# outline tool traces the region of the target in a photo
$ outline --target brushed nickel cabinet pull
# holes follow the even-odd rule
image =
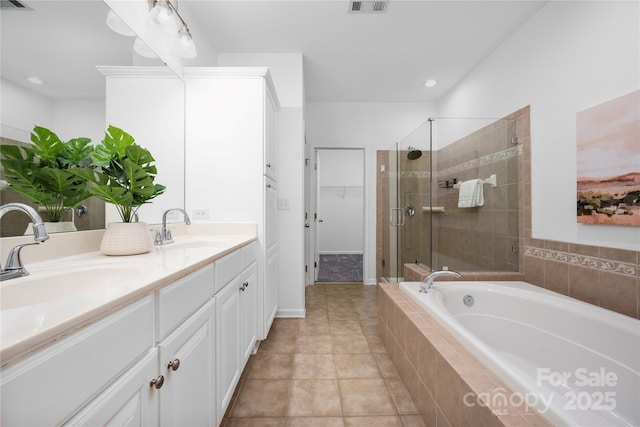
[[[165,376],[161,375],[156,378],[152,379],[150,382],[150,386],[159,389],[163,386],[164,382],[164,377]]]
[[[168,364],[168,368],[173,369],[171,370],[176,371],[179,369],[180,365],[180,360],[177,358],[172,361],[169,361]]]

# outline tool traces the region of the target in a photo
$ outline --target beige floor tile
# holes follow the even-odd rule
[[[328,309],[329,320],[358,320],[358,315],[355,309],[351,307],[338,308],[330,307]]]
[[[344,415],[349,416],[393,415],[396,415],[396,410],[383,379],[341,379],[339,380],[341,402]]]
[[[332,353],[333,349],[330,335],[298,335],[296,342],[296,353]]]
[[[396,416],[364,416],[360,417],[344,417],[345,427],[404,427],[400,417]]]
[[[274,335],[276,336],[271,336],[267,339],[263,340],[260,344],[259,351],[261,353],[293,353],[295,349],[295,345],[296,337],[292,335]]]
[[[335,363],[333,354],[295,354],[293,365],[293,379],[333,379],[337,378]]]
[[[299,319],[276,318],[273,322],[271,329],[268,336],[283,335],[297,335],[298,331]]]
[[[293,354],[265,353],[259,353],[254,356],[247,375],[247,379],[290,379],[291,377],[293,366]]]
[[[386,384],[399,414],[417,414],[418,411],[403,381],[399,379],[386,379]]]
[[[373,354],[335,354],[335,361],[338,377],[339,378],[381,378],[381,374]]]
[[[377,362],[382,375],[385,378],[391,378],[395,379],[399,378],[399,374],[388,354],[384,353],[374,353],[374,356]]]
[[[297,417],[295,418],[288,418],[287,421],[286,427],[344,427],[344,422],[342,417]]]
[[[331,336],[333,351],[335,353],[371,353],[367,339],[362,335],[356,335],[350,334],[348,335],[333,335]]]
[[[227,420],[226,424],[222,424],[226,427],[285,427],[286,423],[285,418],[231,418]]]
[[[331,334],[363,334],[363,332],[359,322],[351,320],[334,320],[330,322]]]
[[[342,410],[337,380],[292,380],[291,393],[288,408],[288,416],[293,417],[316,416],[342,416]]]
[[[309,318],[301,319],[299,325],[299,335],[320,334],[330,334],[330,324],[327,316],[325,311],[325,318]]]
[[[291,384],[290,380],[251,380],[247,379],[244,383],[231,413],[232,417],[254,418],[267,417],[285,417]]]

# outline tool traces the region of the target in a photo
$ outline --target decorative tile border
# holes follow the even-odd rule
[[[595,257],[564,252],[534,247],[524,246],[524,255],[541,259],[566,263],[572,265],[580,266],[602,271],[637,277],[639,273],[639,267],[633,265],[616,261],[602,259]]]
[[[454,174],[454,173],[489,164],[493,163],[513,157],[515,157],[523,153],[523,148],[522,144],[520,144],[511,148],[468,161],[442,170],[436,172],[436,176],[446,176]]]

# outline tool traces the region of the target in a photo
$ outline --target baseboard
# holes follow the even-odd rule
[[[322,251],[318,253],[321,255],[363,255],[363,251]]]
[[[368,279],[363,283],[366,285],[377,285],[377,283],[376,279]]]
[[[283,309],[281,310],[279,309],[276,314],[276,318],[305,318],[306,316],[306,309]]]

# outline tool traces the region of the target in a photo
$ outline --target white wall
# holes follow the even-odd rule
[[[0,90],[1,94],[0,99],[1,127],[1,136],[21,141],[30,141],[30,135],[31,131],[36,124],[44,127],[53,128],[53,100],[17,85],[5,79],[0,79]]]
[[[364,151],[359,149],[326,149],[317,151],[316,160],[320,194],[319,198],[318,215],[324,221],[320,224],[319,243],[319,250],[321,254],[362,254],[364,250]]]
[[[94,101],[60,100],[56,101],[17,85],[4,79],[0,79],[2,136],[22,141],[29,141],[32,129],[36,125],[48,128],[54,132],[63,140],[67,140],[78,137],[86,137],[91,138],[94,144],[102,140],[105,128],[105,100]]]
[[[389,149],[428,118],[436,115],[435,103],[307,103],[307,119],[306,134],[311,150],[315,148],[363,148],[365,157],[365,194],[364,281],[368,284],[376,284],[375,262],[376,228],[376,167],[376,151]]]
[[[640,229],[631,227],[580,225],[576,223],[576,112],[639,89],[640,65],[639,2],[591,2],[549,2],[516,33],[484,61],[438,104],[438,115],[450,117],[500,117],[531,104],[533,237],[637,250],[640,246]]]

